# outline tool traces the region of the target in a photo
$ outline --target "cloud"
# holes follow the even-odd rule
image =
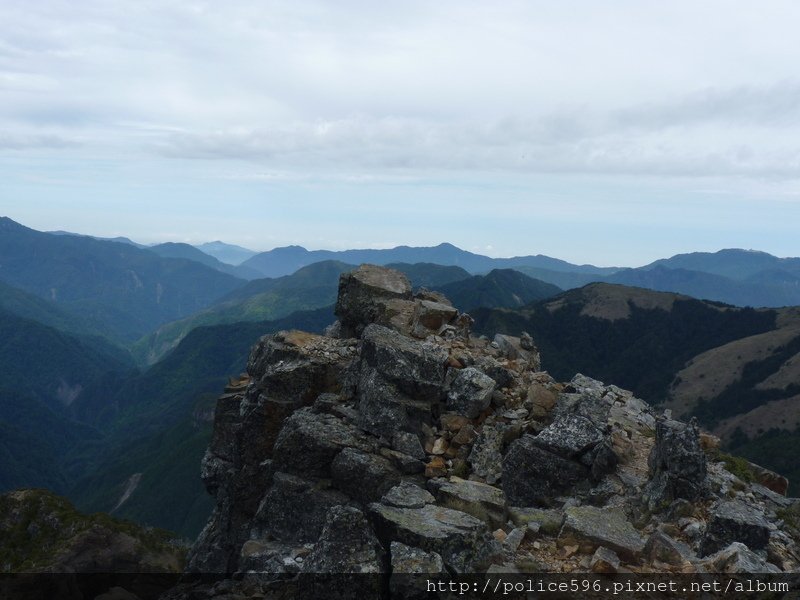
[[[430,171],[524,173],[796,178],[800,163],[795,141],[800,133],[800,82],[796,77],[800,46],[789,44],[800,9],[795,2],[777,0],[768,7],[733,6],[721,1],[646,4],[625,0],[611,6],[590,2],[508,2],[499,6],[469,1],[382,3],[347,0],[338,3],[270,1],[193,2],[43,0],[35,3],[11,1],[0,4],[0,92],[2,100],[0,149],[34,152],[39,148],[74,150],[70,142],[95,155],[160,157],[252,162],[257,173],[289,173],[285,180],[329,170],[354,180],[425,177]]]

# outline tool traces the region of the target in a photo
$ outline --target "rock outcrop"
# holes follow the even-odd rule
[[[698,427],[662,417],[631,393],[581,375],[561,384],[542,371],[539,354],[530,335],[477,338],[468,333],[470,320],[439,295],[422,290],[415,294],[404,275],[390,269],[366,265],[342,276],[336,310],[339,320],[325,337],[288,331],[262,338],[250,356],[247,387],[219,398],[212,441],[203,462],[203,478],[217,508],[190,554],[189,572],[256,573],[266,581],[311,572],[369,573],[386,579],[380,593],[411,593],[399,574],[544,570],[558,572],[696,572],[747,568],[792,571],[800,565],[797,531],[780,516],[799,511],[797,502],[758,484],[741,481],[701,445]]]

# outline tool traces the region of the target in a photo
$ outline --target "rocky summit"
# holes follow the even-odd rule
[[[403,273],[365,264],[341,276],[335,322],[323,336],[291,331],[263,337],[250,353],[247,385],[218,398],[213,437],[202,464],[202,477],[217,506],[190,553],[188,570],[195,573],[258,574],[260,581],[289,580],[302,573],[369,573],[383,579],[377,588],[404,597],[402,573],[566,572],[675,573],[797,571],[800,566],[800,502],[782,495],[786,488],[774,473],[720,453],[717,439],[659,412],[629,392],[579,374],[567,382],[557,382],[544,371],[532,335],[477,337],[470,333],[471,318],[455,309],[444,296],[422,289],[414,292]]]

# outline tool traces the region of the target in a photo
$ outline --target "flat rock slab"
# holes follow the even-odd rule
[[[482,521],[466,513],[430,504],[418,509],[392,507],[376,503],[369,505],[369,512],[374,524],[377,535],[386,546],[395,541],[430,552],[438,553],[449,568],[458,573],[474,572],[487,568],[494,558],[501,554],[500,547]]]
[[[740,501],[721,501],[711,509],[711,514],[701,548],[701,553],[705,556],[721,550],[734,542],[741,542],[752,550],[764,549],[769,542],[770,534],[769,524],[763,516],[747,505]]]
[[[484,483],[452,477],[450,480],[440,485],[437,494],[439,503],[443,506],[467,513],[485,522],[494,530],[506,523],[505,495],[501,489]]]
[[[584,552],[589,553],[595,551],[598,547],[603,546],[614,551],[623,559],[633,560],[641,554],[645,546],[645,541],[639,533],[627,519],[622,511],[597,508],[592,506],[579,506],[565,509],[565,521],[559,537],[565,544],[570,542],[578,544]]]

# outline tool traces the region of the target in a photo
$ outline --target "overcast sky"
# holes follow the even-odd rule
[[[225,240],[260,250],[290,244],[332,249],[449,243],[494,256],[544,253],[573,261],[636,266],[678,252],[738,247],[762,249],[779,255],[800,255],[800,4],[795,1],[533,1],[273,2],[93,1],[0,1],[0,213],[41,230],[62,229],[103,236],[126,235],[140,242]]]

